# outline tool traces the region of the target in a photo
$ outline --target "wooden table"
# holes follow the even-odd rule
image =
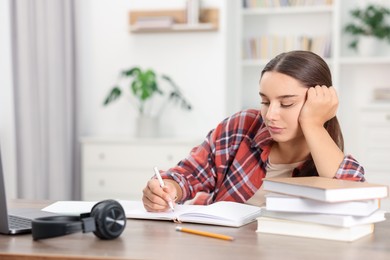
[[[176,224],[168,221],[134,220],[128,220],[124,233],[117,240],[105,241],[100,240],[91,233],[77,233],[65,236],[37,241],[33,241],[30,234],[24,235],[8,236],[0,235],[0,260],[17,259],[32,259],[36,260],[53,259],[59,260],[66,259],[196,259],[276,259],[312,259],[316,260],[323,259],[360,259],[369,260],[390,259],[390,219],[383,222],[375,224],[375,233],[352,243],[265,234],[256,234],[257,223],[252,223],[240,228],[232,228],[191,224],[183,224],[182,226],[235,236],[235,241],[227,241],[193,235],[175,231]],[[36,206],[41,205],[36,203],[12,203],[11,206]]]

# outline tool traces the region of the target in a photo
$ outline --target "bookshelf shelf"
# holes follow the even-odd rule
[[[390,65],[390,57],[345,57],[340,59],[340,64],[345,65],[360,65],[358,64],[365,65],[363,64],[370,65],[368,64],[374,65],[378,65],[382,64],[387,65],[385,64]]]
[[[242,60],[242,66],[245,67],[262,67],[266,65],[270,60],[271,59],[246,59]],[[390,64],[390,60],[385,60],[379,59],[381,60],[372,60],[371,62],[374,64],[378,64],[382,63],[386,64]],[[347,60],[343,61],[347,64],[349,64],[358,63],[356,64],[362,63],[366,63],[366,61],[362,61],[351,59],[352,60]],[[332,59],[327,59],[324,60],[329,64],[327,65],[331,65],[333,61],[332,60]]]
[[[180,32],[196,32],[217,31],[219,28],[219,9],[201,9],[200,12],[200,16],[199,23],[193,24],[188,24],[186,16],[186,10],[148,10],[130,11],[129,14],[130,33],[157,33]],[[170,24],[158,24],[157,22],[155,26],[149,26],[145,27],[137,25],[137,20],[150,18],[155,19],[159,18],[159,17],[171,19],[172,23]]]
[[[195,25],[187,24],[174,24],[171,26],[167,28],[142,28],[138,27],[135,25],[131,27],[130,31],[133,33],[154,33],[163,32],[161,33],[170,32],[187,32],[208,31],[216,31],[219,29],[214,24],[210,23],[200,23]]]
[[[297,6],[285,7],[263,8],[258,7],[256,8],[243,8],[245,9],[241,11],[244,16],[257,15],[267,15],[288,14],[302,14],[309,13],[307,14],[320,13],[329,13],[333,12],[333,6],[328,5],[330,6]]]

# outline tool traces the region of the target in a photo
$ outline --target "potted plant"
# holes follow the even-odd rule
[[[352,35],[353,38],[349,45],[352,49],[358,50],[362,54],[370,54],[366,51],[374,51],[378,49],[370,43],[366,48],[366,43],[380,40],[381,41],[386,41],[390,42],[390,27],[389,20],[386,21],[386,17],[390,17],[390,10],[385,7],[377,5],[370,4],[363,8],[356,8],[351,10],[350,13],[353,18],[353,21],[345,26],[344,31]]]
[[[121,84],[124,79],[130,79],[128,86],[131,96],[131,102],[135,107],[138,112],[137,132],[137,136],[142,137],[153,137],[157,136],[158,122],[158,118],[164,110],[168,102],[173,102],[185,110],[191,110],[192,108],[191,104],[187,101],[174,81],[168,75],[162,75],[158,77],[154,70],[150,69],[143,70],[139,67],[132,67],[132,68],[121,71],[117,81],[103,102],[104,106],[108,105],[115,101],[122,96],[123,92]],[[149,105],[154,104],[150,102],[158,95],[163,96],[163,101],[158,109],[147,109],[146,105],[149,101]],[[161,86],[162,80],[167,83],[169,89],[166,93]],[[153,115],[151,111],[158,111],[158,114]]]

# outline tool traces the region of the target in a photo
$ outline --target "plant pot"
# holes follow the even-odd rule
[[[140,116],[137,118],[136,125],[136,136],[138,137],[145,138],[149,138],[158,137],[159,133],[158,128],[159,130],[159,120],[157,117],[145,116]]]
[[[370,36],[364,36],[359,39],[358,48],[358,52],[360,56],[377,56],[379,53],[379,42],[377,38]]]

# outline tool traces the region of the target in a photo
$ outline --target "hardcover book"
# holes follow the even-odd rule
[[[266,217],[281,219],[297,221],[304,222],[321,224],[339,227],[350,227],[359,225],[366,224],[381,222],[386,220],[385,215],[386,212],[383,210],[378,210],[368,216],[359,216],[343,215],[327,214],[305,213],[286,212],[270,211],[262,208],[261,216]]]
[[[341,241],[351,242],[368,235],[374,233],[374,224],[365,224],[349,227],[337,227],[312,223],[297,221],[280,219],[264,217],[259,217],[257,220],[258,226],[256,232],[260,233],[264,233],[293,236],[302,237],[323,239]]]
[[[274,192],[290,195],[308,198],[321,201],[332,202],[336,202],[356,200],[375,199],[384,198],[388,196],[388,186],[384,185],[365,182],[359,182],[347,180],[335,179],[320,177],[297,177],[293,178],[267,178],[263,179],[263,184],[264,190]]]
[[[266,201],[266,209],[270,211],[292,212],[301,213],[314,213],[335,214],[340,215],[363,216],[367,216],[379,209],[380,205],[380,199],[361,200],[353,201],[331,202],[327,202],[316,200],[306,198],[274,193],[269,193],[265,195]]]

